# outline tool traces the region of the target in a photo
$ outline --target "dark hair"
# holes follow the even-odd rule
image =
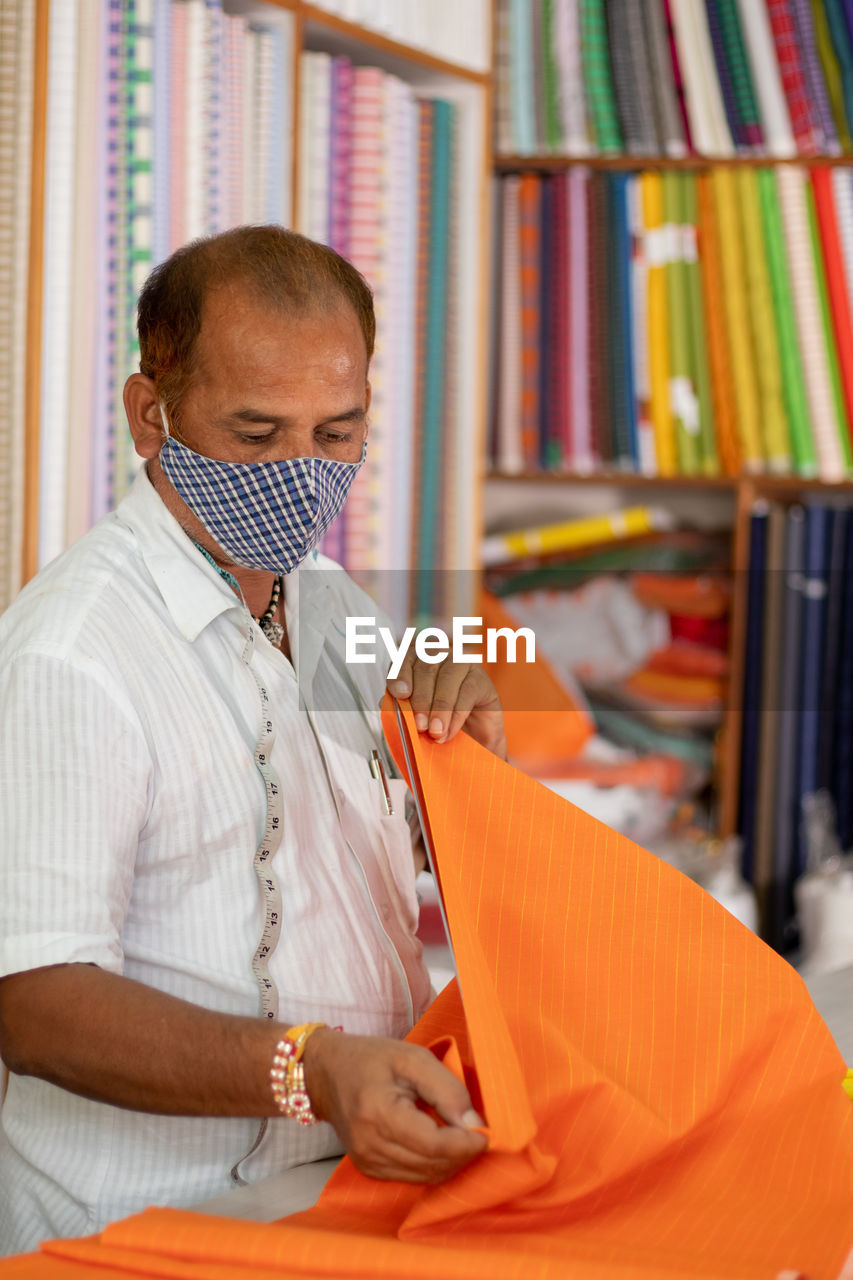
[[[240,284],[257,297],[288,313],[315,312],[344,303],[351,305],[365,338],[368,362],[374,352],[375,322],[372,291],[357,269],[329,247],[277,225],[242,226],[182,246],[152,272],[141,290],[137,310],[141,373],[153,379],[171,417],[189,384],[205,299],[211,290],[229,284]]]

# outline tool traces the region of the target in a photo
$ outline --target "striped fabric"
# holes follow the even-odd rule
[[[648,71],[649,63],[642,9],[642,0],[607,0],[606,15],[614,88],[618,109],[621,131],[626,149],[631,154],[648,156],[657,153],[661,146],[655,130],[655,106]]]
[[[490,1151],[444,1185],[421,1187],[372,1181],[344,1160],[314,1210],[273,1227],[158,1209],[113,1226],[98,1239],[51,1244],[49,1260],[32,1260],[31,1280],[63,1279],[82,1265],[154,1269],[164,1277],[208,1272],[211,1264],[241,1275],[263,1262],[261,1274],[393,1280],[469,1280],[473,1277],[614,1280],[624,1277],[716,1274],[758,1280],[799,1270],[819,1280],[839,1276],[850,1252],[853,1111],[842,1086],[846,1064],[794,970],[688,879],[460,735],[446,751],[417,734],[407,709],[401,737],[386,706],[385,731],[401,767],[408,763],[432,836],[459,976],[436,1001],[411,1038],[432,1048],[455,1075],[474,1086],[488,1125]]]
[[[719,241],[719,233],[711,174],[705,173],[696,176],[702,250],[700,257],[709,361],[711,376],[717,446],[723,471],[728,475],[738,475],[742,469],[734,388],[724,304],[724,284]]]
[[[642,7],[649,58],[649,74],[654,95],[658,136],[662,139],[664,153],[674,157],[685,155],[686,150],[685,134],[674,83],[674,70],[671,56],[663,6],[658,4],[647,4]]]
[[[730,71],[738,119],[743,131],[743,141],[746,145],[757,147],[764,143],[760,117],[742,31],[736,0],[712,0],[708,5],[708,12],[715,11],[721,30],[727,65]]]
[[[789,6],[796,32],[796,38],[802,61],[803,72],[807,87],[809,100],[813,104],[818,124],[823,136],[822,145],[831,155],[840,150],[840,142],[830,102],[817,45],[811,0],[789,0]]]
[[[723,102],[733,139],[737,147],[743,147],[747,145],[746,129],[740,116],[738,102],[735,94],[733,77],[723,33],[719,0],[706,0],[706,5],[709,29]]]
[[[536,175],[526,174],[521,177],[519,192],[519,225],[521,312],[521,430],[522,452],[526,466],[536,469],[538,462],[538,438],[540,403],[540,365],[541,355],[540,340],[539,299],[541,280],[541,186]]]
[[[558,91],[563,146],[567,155],[586,156],[592,148],[584,96],[584,82],[581,58],[580,17],[580,0],[555,0],[554,23],[556,54],[558,74]]]
[[[581,45],[583,64],[583,78],[597,149],[604,154],[622,150],[623,142],[616,107],[608,42],[606,14],[604,0],[579,0]]]
[[[758,100],[766,145],[771,156],[787,157],[797,153],[775,51],[767,10],[763,3],[757,5],[751,0],[737,0],[754,88]]]
[[[807,155],[819,152],[824,140],[816,118],[817,104],[813,103],[806,81],[803,65],[803,53],[798,37],[790,0],[767,0],[768,15],[771,26],[776,54],[794,136],[800,153]]]

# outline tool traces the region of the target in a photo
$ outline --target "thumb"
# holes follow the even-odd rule
[[[465,1129],[484,1128],[484,1121],[473,1108],[470,1096],[464,1084],[429,1052],[425,1050],[423,1058],[419,1053],[411,1065],[414,1069],[409,1078],[421,1099],[432,1107],[448,1124]]]

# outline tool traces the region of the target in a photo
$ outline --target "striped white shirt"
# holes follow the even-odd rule
[[[251,966],[266,916],[252,861],[268,817],[266,788],[254,759],[263,711],[255,676],[267,691],[274,742],[269,756],[283,792],[283,834],[272,864],[282,889],[282,933],[268,965],[279,994],[279,1019],[288,1024],[319,1019],[356,1033],[403,1036],[430,1001],[430,984],[414,934],[417,914],[411,846],[397,782],[395,813],[387,817],[368,760],[372,747],[383,751],[378,706],[385,685],[382,667],[344,663],[344,617],[375,614],[375,607],[338,566],[315,555],[285,581],[285,605],[294,665],[268,643],[239,600],[169,514],[143,470],[121,507],[39,574],[0,620],[0,814],[0,975],[68,962],[91,962],[207,1008],[243,1015],[260,1014],[259,987]],[[272,1119],[255,1154],[241,1161],[259,1133],[256,1119],[155,1117],[88,1101],[35,1078],[12,1076],[0,1119],[0,1254],[30,1249],[45,1236],[86,1234],[149,1204],[187,1205],[228,1190],[233,1165],[246,1182],[341,1150],[332,1128]]]

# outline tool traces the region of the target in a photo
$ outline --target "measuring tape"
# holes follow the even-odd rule
[[[284,815],[280,781],[271,764],[271,754],[275,739],[269,696],[265,687],[251,664],[255,641],[250,621],[245,645],[241,657],[258,690],[261,704],[261,729],[254,753],[254,762],[263,779],[266,793],[266,811],[264,833],[253,857],[253,866],[259,884],[264,910],[264,921],[261,936],[251,962],[251,968],[259,988],[261,1015],[272,1022],[278,1018],[278,988],[270,975],[268,962],[279,941],[282,921],[282,899],[280,886],[272,869],[272,860],[281,843]],[[230,1177],[238,1185],[247,1185],[239,1171],[240,1165],[257,1150],[266,1132],[269,1120],[264,1117],[252,1145],[230,1170]],[[250,619],[250,615],[237,580],[217,564],[202,546],[194,544],[219,574],[237,593]]]

